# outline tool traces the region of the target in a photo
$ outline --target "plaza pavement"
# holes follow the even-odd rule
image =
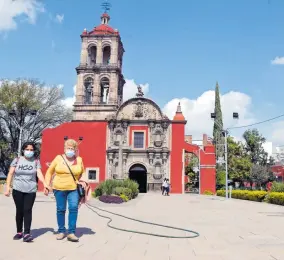
[[[78,234],[81,242],[73,243],[66,241],[56,241],[53,231],[56,227],[55,208],[55,202],[51,199],[39,194],[34,207],[33,224],[33,234],[35,238],[34,242],[29,244],[12,240],[15,230],[14,216],[15,210],[12,199],[0,195],[0,211],[1,215],[0,232],[0,260],[18,260],[32,259],[67,260],[89,259],[108,260],[138,260],[142,259],[155,260],[180,260],[184,259],[197,260],[243,260],[277,260],[284,259],[284,208],[280,206],[237,200],[226,201],[222,198],[208,196],[188,195],[173,195],[166,197],[156,193],[142,194],[136,199],[122,205],[109,205],[103,204],[97,200],[92,200],[92,204],[96,205],[108,210],[139,219],[191,229],[200,233],[200,237],[192,239],[168,239],[128,233],[114,230],[107,227],[107,220],[100,217],[84,206],[80,210],[78,222]],[[114,216],[112,224],[118,227],[172,235],[184,235],[184,232],[169,230],[141,224]]]

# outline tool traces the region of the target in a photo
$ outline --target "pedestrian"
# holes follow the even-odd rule
[[[46,190],[48,190],[51,188],[45,183],[41,168],[40,161],[35,157],[36,147],[33,142],[27,142],[22,145],[21,151],[21,155],[13,160],[10,166],[9,172],[7,178],[7,182],[6,187],[5,196],[10,196],[12,187],[12,195],[16,208],[16,222],[17,232],[13,239],[15,240],[19,240],[23,238],[23,242],[30,242],[34,240],[31,234],[32,212],[33,207],[36,197],[37,188],[38,188],[37,182],[37,178],[42,182]],[[24,227],[24,233],[23,230],[23,225]]]
[[[54,175],[52,182],[52,187],[56,202],[57,212],[57,217],[58,231],[57,240],[63,240],[66,236],[65,219],[66,207],[68,202],[69,217],[68,215],[68,226],[67,239],[72,242],[78,242],[79,238],[75,234],[78,214],[79,202],[85,198],[79,194],[77,183],[81,185],[88,194],[89,186],[86,182],[82,181],[82,176],[85,171],[83,161],[81,157],[77,156],[78,147],[78,143],[73,139],[69,139],[65,141],[64,148],[64,154],[60,155],[57,155],[50,165],[46,173],[45,179],[46,183],[50,184],[51,178]],[[48,190],[45,190],[45,194],[48,195]]]
[[[166,179],[165,189],[166,193],[166,196],[169,196],[170,186],[169,179]]]
[[[163,196],[166,190],[167,183],[167,179],[165,177],[162,185],[162,194]]]

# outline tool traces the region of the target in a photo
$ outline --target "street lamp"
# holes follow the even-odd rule
[[[35,125],[35,121],[39,114],[37,110],[29,110],[26,114],[30,116],[30,121],[29,119],[27,123],[24,122],[20,124],[17,121],[15,117],[16,117],[16,113],[14,109],[8,112],[9,115],[12,119],[14,122],[16,126],[19,130],[20,131],[19,135],[18,146],[18,157],[19,157],[21,153],[22,139],[23,132],[26,127],[31,123],[31,118],[33,118],[34,122],[33,126]],[[25,122],[25,119],[24,120]]]
[[[225,141],[224,145],[225,151],[225,162],[226,180],[226,199],[228,199],[228,153],[227,140],[228,132],[229,128],[225,129],[223,129],[223,127],[220,123],[220,122],[215,121],[215,122],[218,126],[222,128],[222,134],[224,137],[224,141]],[[239,114],[237,112],[233,112],[233,119],[237,119],[239,118]],[[216,113],[211,113],[211,119],[216,119]],[[224,163],[220,157],[220,159],[218,158],[219,163]]]

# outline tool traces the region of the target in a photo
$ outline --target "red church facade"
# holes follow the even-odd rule
[[[82,157],[86,171],[84,178],[88,180],[93,188],[107,179],[122,179],[129,178],[137,181],[141,192],[159,191],[164,178],[168,178],[171,184],[171,193],[182,194],[185,190],[185,174],[184,169],[186,152],[195,154],[200,160],[200,193],[207,191],[215,192],[215,185],[216,179],[214,146],[204,138],[202,148],[185,140],[185,129],[186,121],[182,113],[180,104],[178,104],[176,114],[173,119],[169,119],[155,102],[145,97],[139,85],[136,96],[123,102],[123,91],[124,79],[121,71],[122,63],[123,47],[118,31],[111,28],[108,24],[110,18],[108,14],[102,14],[102,24],[88,33],[85,29],[81,36],[82,40],[82,47],[80,65],[77,69],[78,79],[76,90],[76,99],[73,112],[73,122],[65,123],[53,129],[46,129],[42,135],[41,158],[42,169],[45,173],[49,165],[56,155],[63,153],[65,140],[70,138],[78,141],[79,145],[78,155]]]

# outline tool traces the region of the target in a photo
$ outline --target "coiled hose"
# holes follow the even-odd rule
[[[146,235],[159,237],[170,238],[176,238],[180,239],[191,238],[196,238],[200,236],[198,232],[182,228],[175,227],[144,221],[128,217],[123,215],[108,211],[92,205],[85,203],[86,207],[88,208],[99,216],[103,218],[109,219],[107,226],[113,229],[125,232],[128,232],[133,233]],[[132,230],[124,229],[113,226],[110,223],[112,222],[112,218],[107,216],[102,215],[95,210],[97,210],[102,211],[113,215],[121,217],[126,219],[145,224],[162,227],[175,230],[183,231],[188,233],[192,233],[194,235],[188,236],[175,236],[163,235],[154,233],[150,233]]]

